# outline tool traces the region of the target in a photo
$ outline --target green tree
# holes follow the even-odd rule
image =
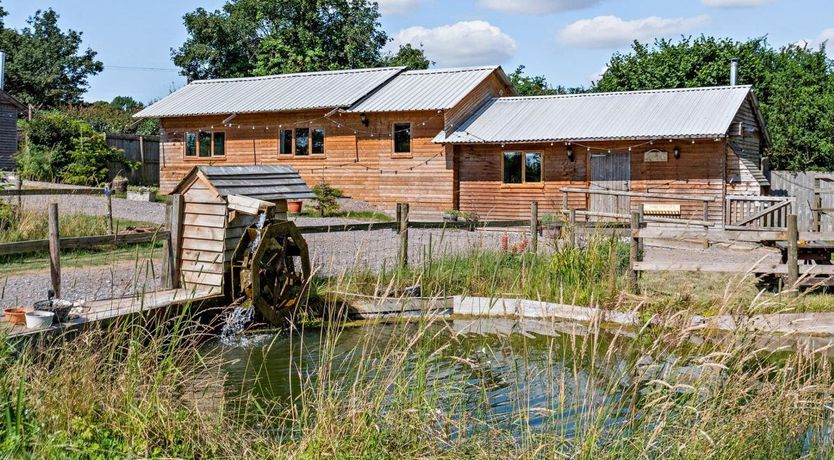
[[[173,61],[189,79],[201,79],[368,67],[379,65],[382,61],[382,49],[389,39],[380,27],[377,3],[366,0],[229,0],[221,10],[210,11],[200,8],[183,16],[189,37],[182,46],[172,52]]]
[[[559,85],[554,87],[548,82],[544,76],[533,76],[525,74],[525,65],[519,65],[508,77],[520,96],[533,96],[581,93],[587,91],[581,87],[572,87],[570,88]]]
[[[807,170],[834,170],[834,77],[832,73],[832,61],[826,57],[824,46],[814,49],[790,45],[777,50],[770,46],[765,37],[741,41],[725,38],[702,36],[696,38],[684,37],[679,40],[658,40],[651,45],[634,42],[629,52],[613,54],[605,73],[593,89],[597,91],[614,91],[728,85],[729,81],[729,63],[732,58],[739,58],[738,84],[752,84],[758,100],[772,140],[772,147],[768,153],[774,169]]]
[[[20,100],[42,107],[56,107],[67,104],[80,103],[82,94],[87,90],[89,77],[103,71],[103,64],[95,59],[97,53],[89,48],[81,52],[82,36],[81,32],[70,30],[63,32],[58,25],[59,16],[52,8],[45,11],[37,11],[28,21],[28,26],[18,31],[4,30],[0,39],[0,47],[4,47],[8,54],[6,85],[7,90]]]
[[[396,54],[390,54],[383,59],[382,65],[393,67],[405,67],[410,70],[416,70],[427,69],[435,63],[427,58],[422,47],[416,48],[410,44],[406,44],[400,46]]]

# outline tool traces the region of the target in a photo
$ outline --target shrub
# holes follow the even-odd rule
[[[317,209],[322,217],[339,211],[340,206],[337,199],[343,197],[343,192],[340,190],[331,186],[325,182],[322,182],[312,188],[313,193],[316,195],[314,208]]]
[[[94,132],[89,128],[81,132],[79,136],[73,139],[73,148],[70,153],[72,161],[63,171],[63,181],[70,184],[85,185],[96,185],[102,182],[107,178],[108,170],[108,163],[118,161],[124,161],[121,150],[107,145],[105,135]],[[126,165],[132,169],[133,164]]]
[[[89,125],[66,114],[58,111],[41,112],[35,119],[23,123],[24,143],[17,161],[22,174],[30,179],[43,180],[54,180],[58,178],[63,170],[72,162],[71,153],[73,146],[73,139],[84,129],[90,129]]]

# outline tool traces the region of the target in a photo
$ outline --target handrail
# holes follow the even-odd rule
[[[153,232],[133,233],[114,235],[99,235],[95,236],[60,238],[60,250],[71,249],[89,249],[103,246],[137,244],[168,240],[170,232],[166,230],[160,230]],[[0,255],[7,255],[47,251],[49,248],[49,240],[44,239],[42,240],[31,240],[0,244]]]
[[[571,187],[562,187],[560,192],[567,193],[578,193],[636,197],[685,201],[691,201],[712,202],[716,200],[716,197],[693,195],[684,195],[664,193],[644,192],[638,192],[611,190],[600,190],[587,188]]]

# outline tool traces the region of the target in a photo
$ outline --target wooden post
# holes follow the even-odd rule
[[[48,235],[49,243],[50,269],[52,288],[57,298],[61,298],[61,278],[60,255],[60,243],[59,224],[58,203],[50,203],[48,210]]]
[[[703,205],[703,219],[705,223],[709,221],[709,202],[704,200]],[[709,237],[705,237],[703,244],[704,249],[708,249],[710,246]],[[709,226],[705,224],[704,227],[705,232],[708,232]]]
[[[562,192],[563,194],[563,208],[564,210],[568,210],[569,209],[569,205],[568,192]]]
[[[531,201],[530,232],[530,246],[529,250],[536,255],[538,248],[538,201]]]
[[[171,277],[170,287],[173,289],[180,287],[180,271],[181,249],[183,222],[184,200],[182,195],[178,194],[173,194],[170,201],[171,215],[169,223],[171,256],[170,257],[171,268],[169,268],[169,273]]]
[[[140,135],[139,138],[140,167],[140,178],[143,185],[147,184],[145,173],[145,155],[144,140],[144,136]]]
[[[113,218],[112,199],[112,191],[109,187],[105,187],[105,194],[107,213],[107,222],[109,234],[112,235],[114,234]]]
[[[787,261],[788,277],[787,282],[789,289],[793,289],[795,287],[799,277],[798,254],[798,238],[797,217],[794,213],[788,216],[788,225],[787,230],[788,246]]]
[[[638,273],[634,266],[639,260],[639,252],[640,238],[635,235],[634,233],[640,230],[640,217],[638,212],[632,212],[631,223],[632,236],[631,240],[629,260],[629,288],[631,293],[635,294],[639,293],[638,277]]]
[[[645,212],[644,205],[645,204],[641,203],[638,208],[639,218],[639,222],[642,222],[641,223],[645,221]],[[642,253],[644,249],[644,243],[642,239],[640,239],[639,244],[638,250],[641,254]]]
[[[576,209],[569,209],[569,224],[568,243],[568,247],[572,248],[576,247],[577,224],[576,215]]]
[[[813,221],[813,225],[812,230],[816,232],[821,232],[821,213],[820,209],[822,208],[821,185],[821,180],[815,176],[814,181],[814,193],[813,204],[814,210],[812,211]]]
[[[409,207],[408,203],[402,203],[398,205],[399,209],[399,223],[400,241],[398,262],[400,267],[404,268],[408,266],[408,231],[409,211]]]
[[[23,181],[19,174],[16,178],[17,200],[17,207],[18,215],[22,215],[23,210],[22,201],[22,185]]]

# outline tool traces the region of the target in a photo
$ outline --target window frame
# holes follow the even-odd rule
[[[545,183],[545,159],[544,150],[503,150],[499,152],[500,170],[500,180],[502,188],[515,188],[519,187],[534,188],[543,188]],[[510,183],[504,182],[505,172],[505,164],[504,160],[507,153],[517,153],[521,154],[521,183]],[[540,180],[535,182],[528,182],[526,178],[527,168],[526,157],[531,154],[539,155],[540,159]]]
[[[393,158],[413,158],[414,142],[414,123],[410,121],[394,121],[391,125],[391,154]],[[396,139],[397,125],[405,125],[406,123],[409,127],[409,148],[408,152],[396,152],[397,144]]]
[[[207,161],[222,160],[226,158],[227,142],[227,130],[188,130],[183,132],[183,137],[182,141],[183,145],[182,154],[184,159],[190,161]],[[200,133],[207,133],[209,136],[209,156],[200,156]],[[223,135],[223,154],[219,155],[215,154],[215,137],[218,133]],[[188,135],[194,135],[194,146],[195,150],[193,155],[188,155]]]
[[[325,158],[327,153],[327,129],[323,126],[310,125],[301,127],[291,128],[280,128],[277,141],[278,142],[277,155],[280,160],[282,158],[287,159],[291,158],[306,159],[310,158],[317,159]],[[297,130],[308,130],[307,149],[307,153],[299,155],[297,149]],[[313,153],[313,131],[320,130],[323,134],[323,153]],[[290,140],[291,152],[282,153],[282,138],[284,132],[290,132],[292,135]]]

